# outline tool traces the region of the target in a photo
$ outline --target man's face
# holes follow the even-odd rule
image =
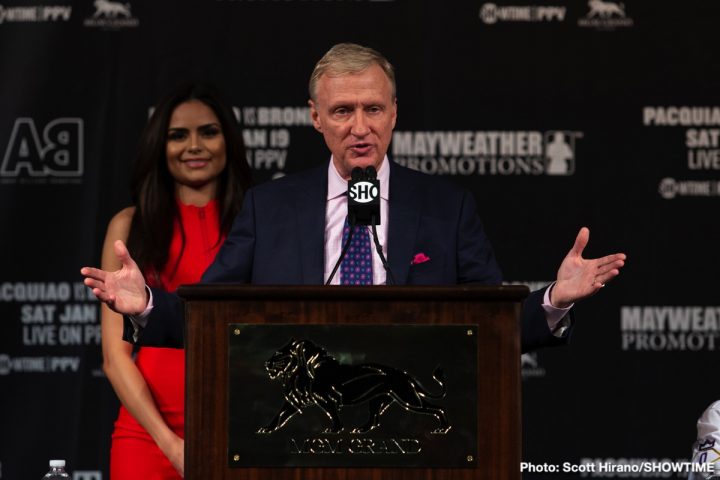
[[[325,141],[333,156],[333,161],[337,170],[344,178],[349,179],[353,168],[358,166],[362,168],[372,165],[378,170],[388,149],[396,121],[397,113],[396,99],[392,95],[392,90],[390,81],[379,65],[374,64],[359,73],[336,76],[323,75],[317,80],[315,101],[310,100],[311,116],[315,128],[323,134]]]

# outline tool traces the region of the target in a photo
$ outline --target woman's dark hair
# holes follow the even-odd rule
[[[175,182],[167,167],[166,146],[169,124],[172,113],[178,105],[190,100],[198,100],[210,108],[219,120],[226,145],[226,166],[218,178],[216,197],[218,204],[220,231],[218,243],[229,230],[236,215],[240,210],[244,193],[252,184],[251,172],[247,161],[240,129],[231,109],[212,86],[199,83],[185,83],[175,88],[158,102],[140,137],[136,156],[131,175],[132,198],[136,208],[132,221],[127,244],[130,251],[142,271],[153,276],[152,280],[157,281],[168,260],[169,250],[172,237],[174,220],[180,219],[175,197]],[[181,226],[182,244],[181,255],[185,245],[185,234]]]

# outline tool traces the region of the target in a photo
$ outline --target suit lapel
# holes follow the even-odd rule
[[[389,217],[388,240],[388,263],[395,277],[397,284],[402,285],[406,284],[411,261],[414,254],[413,250],[415,243],[420,216],[417,198],[414,199],[414,189],[412,183],[408,179],[404,170],[390,161]]]
[[[325,217],[327,190],[327,163],[324,166],[310,171],[307,176],[299,180],[297,185],[298,189],[297,200],[295,206],[298,237],[297,242],[302,263],[302,274],[301,283],[307,285],[322,285],[324,278],[324,245]]]

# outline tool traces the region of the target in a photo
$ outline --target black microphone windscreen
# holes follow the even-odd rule
[[[354,167],[351,173],[351,179],[354,181],[359,181],[363,179],[364,177],[364,173],[361,167]]]

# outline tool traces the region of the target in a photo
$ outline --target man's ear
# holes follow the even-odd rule
[[[394,129],[396,124],[397,118],[397,97],[393,100],[392,111],[392,115],[391,113],[392,119],[392,128]]]
[[[318,132],[322,132],[322,128],[321,124],[319,120],[319,114],[315,103],[312,99],[308,100],[308,104],[310,107],[310,115],[312,123],[314,127]]]

